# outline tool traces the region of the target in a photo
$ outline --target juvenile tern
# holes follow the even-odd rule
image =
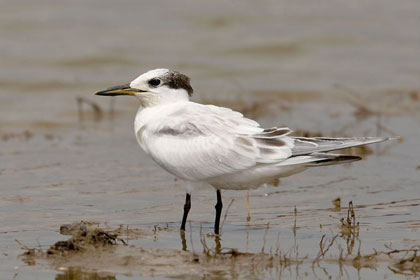
[[[190,182],[203,182],[213,186],[217,193],[216,214],[214,229],[215,234],[219,234],[219,226],[222,207],[221,189],[239,190],[255,188],[274,179],[295,174],[311,167],[324,166],[355,161],[362,158],[353,155],[333,154],[325,152],[384,141],[389,138],[369,137],[341,138],[313,137],[296,137],[289,135],[293,132],[287,127],[262,128],[256,121],[246,118],[240,113],[227,108],[190,102],[189,99],[193,93],[189,77],[176,71],[165,69],[155,69],[141,75],[130,83],[99,91],[94,94],[107,96],[128,95],[137,97],[141,105],[135,117],[135,135],[140,146],[159,166],[177,177]],[[181,227],[184,231],[186,222],[191,205],[191,188],[188,186]]]

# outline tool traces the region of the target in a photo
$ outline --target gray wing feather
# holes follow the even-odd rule
[[[293,146],[293,142],[290,137],[286,136],[293,132],[288,128],[278,128],[275,127],[271,128],[265,129],[257,134],[249,135],[249,139],[252,139],[256,146],[259,154],[257,158],[257,163],[273,163],[281,161],[291,156],[292,155],[291,150]]]
[[[292,137],[294,140],[294,146],[292,149],[292,156],[307,155],[314,153],[324,152],[342,149],[375,143],[384,141],[389,140],[389,138],[373,137],[342,138],[337,138],[315,137],[310,138],[304,137]]]

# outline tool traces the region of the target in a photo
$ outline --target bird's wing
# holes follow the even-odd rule
[[[277,162],[289,157],[291,153],[292,139],[286,135],[291,131],[286,128],[279,128],[265,129],[261,128],[257,122],[243,117],[243,115],[226,108],[192,103],[196,105],[184,106],[162,117],[158,121],[148,124],[146,129],[137,131],[137,137],[141,137],[145,149],[158,164],[171,173],[182,178],[192,180],[200,180],[245,170],[260,163],[266,163]]]
[[[308,155],[314,153],[324,152],[342,149],[369,144],[385,141],[390,138],[372,137],[367,137],[345,138],[337,138],[315,137],[310,138],[304,137],[292,137],[294,141],[294,146],[292,149],[292,156]]]

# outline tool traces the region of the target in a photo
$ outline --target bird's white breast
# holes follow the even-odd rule
[[[155,125],[161,122],[165,117],[165,116],[174,111],[178,107],[171,104],[164,105],[144,108],[140,107],[138,110],[135,118],[134,127],[136,137],[139,144],[146,153],[150,154],[147,145],[147,134],[148,130],[150,130],[152,125]]]

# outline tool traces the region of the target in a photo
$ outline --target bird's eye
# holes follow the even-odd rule
[[[161,81],[160,79],[154,78],[150,80],[149,79],[149,83],[148,81],[149,85],[150,85],[154,87],[156,87],[160,85]]]

